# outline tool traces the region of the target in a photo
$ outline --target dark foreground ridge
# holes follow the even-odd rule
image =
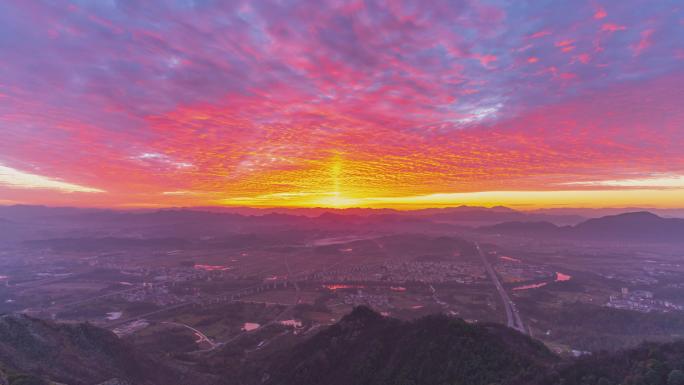
[[[273,370],[274,379],[268,384],[291,385],[327,384],[331,385],[362,384],[372,385],[389,384],[419,384],[423,385],[452,384],[486,385],[495,383],[504,384],[525,384],[541,378],[548,366],[559,360],[539,342],[519,333],[500,325],[472,325],[462,320],[441,315],[430,316],[411,322],[403,322],[395,319],[385,318],[365,307],[359,307],[336,324],[295,348]]]
[[[575,360],[564,360],[554,355],[541,343],[514,330],[495,324],[469,324],[462,320],[441,315],[435,315],[408,322],[384,317],[365,307],[359,307],[336,324],[294,345],[281,348],[252,362],[241,361],[246,370],[236,367],[223,371],[211,370],[201,362],[214,360],[227,353],[220,351],[199,357],[196,364],[182,367],[147,355],[107,331],[88,324],[60,324],[19,315],[0,315],[0,385],[50,384],[52,380],[64,384],[145,384],[334,385],[568,385],[684,385],[684,341],[665,344],[645,344],[635,349],[611,354],[601,353]]]
[[[123,383],[138,384],[173,384],[184,378],[183,374],[173,370],[160,362],[155,362],[141,353],[109,331],[86,323],[76,324],[63,324],[37,319],[22,315],[0,315],[0,379],[0,384],[21,385],[50,383],[40,379],[47,379],[70,385],[89,385],[96,384],[117,378]]]

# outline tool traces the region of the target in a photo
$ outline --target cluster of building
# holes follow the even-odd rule
[[[237,278],[229,267],[206,265],[192,265],[185,267],[161,267],[133,266],[117,263],[109,263],[99,266],[105,268],[117,270],[122,274],[149,280],[171,282],[204,281],[208,281],[221,280],[229,278]]]
[[[646,313],[654,311],[659,312],[666,312],[684,310],[684,306],[676,304],[670,301],[655,299],[652,292],[644,290],[637,290],[631,291],[627,288],[622,288],[621,293],[619,294],[611,295],[609,300],[606,306],[613,308],[637,311]]]
[[[350,269],[317,272],[306,277],[307,280],[342,283],[377,282],[403,283],[410,282],[438,283],[451,282],[470,284],[486,279],[485,269],[481,264],[466,262],[455,263],[451,262],[430,262],[405,261],[401,262],[389,262],[378,264],[356,266]]]
[[[408,282],[442,283],[449,282],[455,282],[465,284],[471,284],[486,279],[486,275],[484,267],[480,264],[465,262],[456,263],[452,262],[399,262],[397,263],[388,263],[381,266],[379,273],[384,281],[403,283]]]
[[[124,293],[120,294],[121,298],[129,302],[144,302],[153,303],[159,306],[165,306],[182,302],[187,298],[171,293],[171,292],[166,284],[159,284],[143,283],[142,288],[133,289]]]
[[[371,294],[366,293],[359,289],[356,294],[351,294],[345,295],[344,300],[345,304],[354,306],[365,305],[377,310],[378,309],[386,309],[391,307],[388,296],[387,295]]]
[[[328,279],[332,279],[338,282],[393,282],[397,283],[416,282],[436,283],[451,282],[455,282],[469,284],[486,278],[484,269],[481,265],[465,262],[461,263],[445,262],[390,262],[354,271],[347,271],[342,274],[325,277]]]
[[[338,282],[373,281],[379,280],[380,276],[378,276],[376,266],[368,264],[366,265],[360,265],[345,269],[330,269],[323,271],[318,271],[302,275],[302,280],[315,281],[322,281],[327,282],[331,281]]]
[[[508,283],[532,281],[537,280],[550,278],[555,276],[555,272],[543,266],[527,264],[514,260],[500,260],[494,267],[497,272],[503,281]]]
[[[659,283],[658,279],[646,274],[641,274],[627,275],[612,273],[607,273],[603,274],[598,274],[607,279],[613,280],[617,280],[626,284],[637,286],[651,285],[655,285]]]

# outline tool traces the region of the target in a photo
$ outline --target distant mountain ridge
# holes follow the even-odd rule
[[[0,206],[0,217],[12,222],[1,222],[0,243],[17,244],[27,241],[54,239],[62,240],[92,238],[177,238],[190,239],[223,237],[232,234],[293,232],[325,237],[337,233],[379,234],[436,232],[447,233],[467,231],[474,226],[497,223],[507,220],[555,220],[576,222],[577,218],[532,217],[524,213],[502,207],[484,208],[463,206],[451,208],[410,211],[362,209],[282,209],[274,210],[241,209],[239,214],[228,209],[191,209],[175,208],[156,210],[136,210],[128,211],[104,209],[88,209],[64,207],[26,206]]]
[[[649,212],[638,212],[626,213],[590,219],[573,226],[558,226],[548,222],[506,222],[490,226],[484,226],[477,229],[481,232],[516,236],[557,238],[573,240],[598,241],[647,242],[684,242],[684,219],[674,218],[664,218]]]
[[[684,208],[668,208],[638,207],[621,207],[619,208],[556,208],[536,209],[527,212],[529,213],[559,215],[575,215],[590,218],[595,218],[632,212],[638,212],[645,211],[650,212],[662,217],[673,218],[684,218]]]
[[[326,208],[216,208],[212,207],[200,208],[194,208],[215,212],[237,213],[245,215],[264,215],[268,213],[275,213],[308,217],[313,218],[331,214],[342,216],[369,217],[373,216],[377,217],[382,216],[411,217],[440,221],[454,222],[464,224],[482,222],[499,222],[509,220],[531,221],[536,220],[546,220],[563,224],[580,222],[586,218],[577,215],[555,214],[548,214],[520,211],[503,206],[485,207],[461,205],[452,207],[440,208],[431,208],[406,210],[363,208],[346,208],[342,209]]]
[[[53,221],[88,222],[106,221],[113,222],[128,222],[132,220],[153,222],[174,221],[191,221],[228,222],[238,220],[249,222],[269,220],[273,222],[311,219],[340,218],[363,220],[369,220],[373,218],[451,222],[469,223],[486,222],[492,223],[515,220],[524,221],[548,221],[563,224],[580,222],[586,218],[580,216],[530,213],[499,206],[489,208],[472,206],[407,210],[361,208],[336,209],[330,208],[273,208],[267,209],[231,207],[201,207],[134,210],[94,209],[86,208],[34,206],[24,205],[4,206],[0,205],[0,217],[21,223],[40,223]]]
[[[363,234],[434,232],[444,233],[475,230],[486,233],[582,240],[636,241],[655,242],[678,242],[684,239],[684,219],[664,218],[648,212],[625,213],[586,220],[576,217],[530,214],[503,207],[486,208],[463,206],[440,209],[429,209],[410,211],[358,209],[322,211],[315,216],[298,215],[276,212],[264,212],[262,216],[191,209],[169,209],[146,211],[123,211],[69,208],[54,208],[34,206],[0,206],[0,217],[4,219],[0,224],[5,230],[0,236],[0,241],[17,242],[45,239],[94,238],[150,238],[165,239],[178,238],[191,239],[263,232],[275,233],[288,231],[303,234],[318,234],[353,231]]]

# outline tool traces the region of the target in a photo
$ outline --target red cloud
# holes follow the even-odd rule
[[[555,43],[555,46],[560,47],[564,47],[569,46],[573,44],[575,40],[562,40],[564,41],[559,41]]]
[[[535,39],[550,35],[551,33],[551,32],[547,30],[543,30],[532,34],[532,35],[529,36],[530,39]]]
[[[562,52],[569,52],[575,49],[575,48],[574,44],[575,40],[562,40],[564,41],[559,41],[555,43],[555,46],[561,49]]]
[[[598,8],[594,14],[594,18],[597,19],[602,19],[606,17],[607,15],[607,13],[604,8],[600,7],[602,8]]]

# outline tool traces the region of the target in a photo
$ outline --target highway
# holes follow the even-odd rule
[[[495,286],[500,296],[506,312],[507,322],[507,326],[517,330],[527,335],[527,331],[523,323],[519,313],[514,303],[505,290],[491,264],[482,251],[478,243],[475,243],[476,247],[488,274]]]

